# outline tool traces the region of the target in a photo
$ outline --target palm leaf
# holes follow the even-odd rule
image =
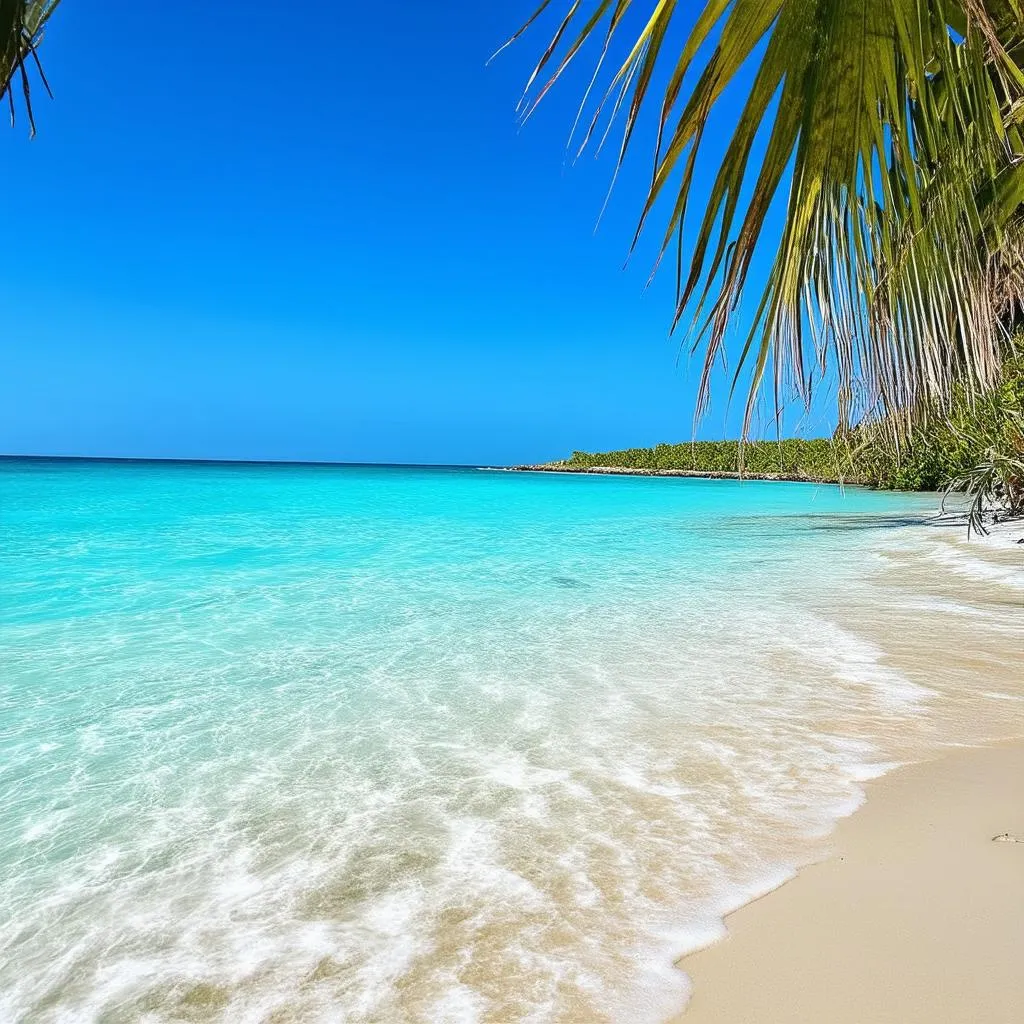
[[[657,105],[657,135],[650,186],[640,211],[637,238],[663,201],[670,198],[660,254],[677,239],[677,283],[674,326],[686,317],[705,363],[698,409],[706,404],[712,368],[721,357],[759,246],[775,245],[753,328],[740,349],[734,387],[744,378],[748,386],[747,430],[756,399],[771,373],[776,404],[793,394],[808,403],[816,378],[833,373],[843,422],[875,418],[900,428],[912,426],[918,408],[940,408],[958,382],[980,390],[996,382],[1008,335],[994,308],[1008,298],[991,293],[996,276],[1007,287],[1006,248],[1021,207],[1024,110],[1024,33],[1021,0],[706,0],[693,25],[680,24],[683,4],[649,0],[637,34],[628,36],[591,118],[590,140],[601,117],[625,109],[619,163],[629,148],[644,108]],[[530,81],[530,110],[581,53],[588,37],[599,35],[603,43],[594,81],[625,26],[630,0],[574,0]],[[694,173],[708,129],[722,131],[720,99],[752,61],[757,66],[717,169],[689,253],[682,250],[684,222],[694,190]],[[788,187],[787,220],[780,238],[764,238],[769,207]],[[1011,307],[1024,297],[1018,289],[1008,297]],[[538,77],[549,66],[556,68],[546,81]]]
[[[20,88],[31,134],[35,135],[35,122],[32,104],[30,67],[37,75],[49,95],[50,91],[37,51],[42,38],[43,29],[61,0],[0,0],[0,100],[7,96],[12,124],[15,120],[15,88]]]

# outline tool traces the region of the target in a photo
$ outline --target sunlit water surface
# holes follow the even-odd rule
[[[923,521],[935,499],[797,484],[561,476],[457,470],[78,463],[0,462],[0,640],[0,1020],[29,1022],[228,1021],[658,1021],[683,1003],[687,981],[672,960],[718,933],[721,915],[818,853],[834,820],[859,804],[863,779],[941,745],[1024,731],[1024,686],[1011,669],[1020,641],[1020,566]]]

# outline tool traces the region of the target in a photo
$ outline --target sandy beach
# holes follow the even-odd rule
[[[959,1022],[1009,1024],[1024,1019],[1024,755],[1024,741],[980,749],[956,749],[938,760],[903,768],[869,784],[867,804],[837,828],[832,856],[801,871],[794,880],[727,918],[728,938],[681,961],[694,986],[691,1002],[678,1020],[687,1024],[821,1024],[937,1024]]]

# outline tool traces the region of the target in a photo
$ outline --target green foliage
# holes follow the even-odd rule
[[[964,492],[969,501],[969,528],[986,534],[986,515],[1017,517],[1024,515],[1024,417],[1012,413],[1004,421],[1001,429],[987,436],[979,435],[977,441],[985,445],[980,459],[972,468],[951,481],[948,490]]]
[[[766,474],[820,480],[850,480],[852,476],[846,446],[829,439],[788,439],[778,442],[749,442],[741,446],[738,441],[699,441],[676,444],[661,444],[653,448],[638,448],[606,453],[575,452],[565,465],[573,469],[587,469],[597,467],[627,468],[650,471],[691,471],[701,473],[729,473],[742,472],[758,475]]]
[[[802,479],[866,484],[880,488],[902,490],[950,490],[965,493],[969,502],[972,528],[984,530],[983,514],[994,510],[1013,515],[1024,515],[1024,355],[1006,360],[1000,387],[978,398],[965,389],[958,390],[949,412],[925,422],[906,443],[897,444],[892,433],[876,425],[830,439],[789,439],[777,442],[700,441],[602,453],[575,452],[563,465],[566,469],[623,468],[647,471],[690,471],[698,473],[744,473]]]
[[[954,477],[948,489],[963,492],[970,501],[970,528],[986,533],[985,518],[987,513],[1012,517],[1024,516],[1024,357],[1018,357],[1007,364],[1000,388],[986,398],[974,415],[967,417],[957,429],[958,436],[970,448],[978,454],[970,468]]]
[[[853,457],[867,483],[880,488],[900,490],[939,490],[957,475],[967,470],[973,463],[975,454],[963,438],[954,433],[946,424],[939,423],[929,427],[920,428],[911,441],[897,448],[886,438],[874,436],[864,442]]]
[[[885,432],[875,427],[862,431],[854,443],[854,461],[860,475],[875,486],[892,489],[934,490],[953,485],[956,490],[969,490],[968,481],[973,479],[982,463],[988,462],[1008,469],[1021,441],[1021,422],[1024,417],[1024,356],[1006,360],[1000,386],[977,398],[961,387],[955,394],[951,407],[943,416],[924,422],[906,443],[897,446]]]

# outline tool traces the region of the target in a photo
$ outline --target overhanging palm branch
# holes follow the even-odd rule
[[[36,73],[49,94],[49,88],[37,52],[44,27],[61,0],[0,0],[0,100],[7,98],[13,125],[15,118],[15,88],[20,89],[31,134],[36,133],[31,94],[31,76]]]
[[[772,201],[788,182],[787,216],[749,334],[741,342],[734,385],[745,374],[748,382],[747,430],[761,385],[772,379],[776,402],[793,393],[809,401],[812,384],[832,365],[843,423],[872,417],[901,425],[914,410],[942,406],[956,381],[982,389],[996,381],[1006,336],[995,307],[1021,305],[1024,288],[1006,263],[1007,245],[1020,243],[1019,221],[1024,195],[1024,24],[1021,0],[706,0],[694,24],[678,0],[574,0],[526,86],[530,111],[594,36],[600,51],[591,87],[600,80],[607,58],[639,9],[650,13],[637,34],[627,36],[628,55],[607,77],[602,98],[586,114],[583,147],[602,134],[602,120],[624,112],[621,163],[645,108],[658,108],[653,174],[636,233],[638,238],[660,199],[671,202],[660,255],[676,241],[678,266],[675,325],[689,312],[704,367],[698,412],[706,406],[711,370],[720,357],[763,233]],[[683,226],[705,135],[718,113],[721,96],[748,66],[754,73],[699,221],[690,253],[683,254]],[[993,293],[996,280],[1013,295]]]

